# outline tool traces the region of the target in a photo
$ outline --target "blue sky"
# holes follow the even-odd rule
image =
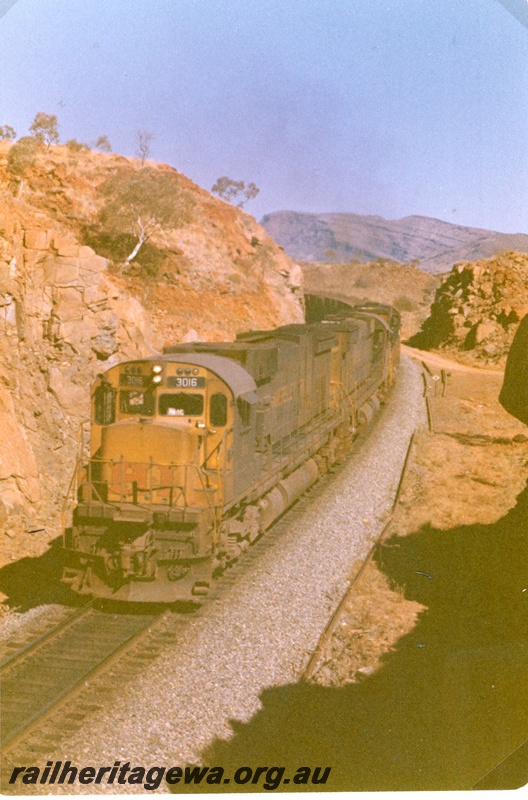
[[[528,233],[528,29],[504,7],[526,0],[349,0],[67,0],[0,0],[0,99],[0,124],[10,124],[23,136],[37,111],[58,114],[62,141],[72,137],[89,142],[107,133],[116,152],[134,155],[136,130],[145,127],[153,132],[152,157],[171,164],[208,190],[220,175],[257,183],[262,192],[246,209],[257,217],[275,210],[377,214],[391,219],[417,214],[499,231]]]

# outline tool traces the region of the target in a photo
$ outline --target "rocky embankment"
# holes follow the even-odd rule
[[[188,338],[229,341],[241,330],[270,328],[302,319],[302,273],[249,215],[209,195],[170,167],[150,164],[153,168],[172,173],[185,189],[191,210],[185,223],[176,230],[165,230],[152,239],[163,257],[155,274],[145,274],[138,266],[125,274],[123,268],[88,246],[82,232],[96,220],[100,205],[99,186],[124,160],[139,171],[140,163],[117,156],[87,152],[73,157],[64,146],[40,152],[35,164],[27,172],[21,197],[5,168],[9,145],[0,142],[0,431],[0,520],[1,542],[0,563],[42,551],[51,537],[60,533],[60,511],[74,465],[81,422],[89,417],[89,386],[95,375],[120,360],[156,353],[165,344]]]
[[[528,311],[528,256],[520,253],[506,252],[494,258],[471,263],[463,262],[455,265],[436,292],[430,315],[423,324],[421,332],[414,337],[410,343],[424,349],[439,349],[447,351],[466,363],[503,365],[519,321]]]

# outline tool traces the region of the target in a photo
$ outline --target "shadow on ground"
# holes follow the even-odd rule
[[[386,656],[381,670],[361,683],[337,689],[298,684],[263,692],[263,708],[248,724],[232,723],[236,735],[228,742],[218,741],[203,755],[208,765],[222,765],[231,776],[240,765],[285,766],[291,776],[299,766],[332,766],[327,785],[283,786],[282,790],[448,790],[478,788],[515,788],[528,780],[528,712],[528,488],[517,499],[517,506],[496,524],[466,526],[444,531],[428,528],[406,538],[390,540],[379,555],[379,565],[392,581],[405,589],[405,596],[428,606],[413,631],[399,642],[396,650]],[[199,791],[249,791],[259,788],[249,783],[238,787],[232,783],[224,786],[200,784]]]
[[[5,566],[0,569],[0,591],[8,596],[5,604],[22,612],[43,604],[54,603],[70,605],[76,605],[80,603],[67,587],[60,583],[63,556],[62,537],[59,536],[51,542],[49,549],[40,556],[23,558]],[[82,598],[80,602],[87,602]]]

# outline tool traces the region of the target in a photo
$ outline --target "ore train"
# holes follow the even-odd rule
[[[196,601],[208,593],[217,574],[235,559],[335,462],[342,458],[361,424],[370,421],[392,381],[399,359],[400,316],[393,307],[377,304],[347,307],[340,303],[341,311],[319,322],[241,334],[235,342],[181,344],[164,348],[163,354],[118,364],[99,376],[92,389],[90,457],[78,461],[70,492],[73,524],[64,533],[65,562],[63,580],[76,593],[136,602]]]

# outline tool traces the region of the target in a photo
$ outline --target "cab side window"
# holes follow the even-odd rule
[[[222,393],[214,393],[210,399],[210,424],[216,427],[224,427],[227,423],[227,397]]]
[[[95,422],[100,425],[111,424],[115,422],[116,404],[116,392],[112,386],[107,383],[102,383],[95,391]]]

